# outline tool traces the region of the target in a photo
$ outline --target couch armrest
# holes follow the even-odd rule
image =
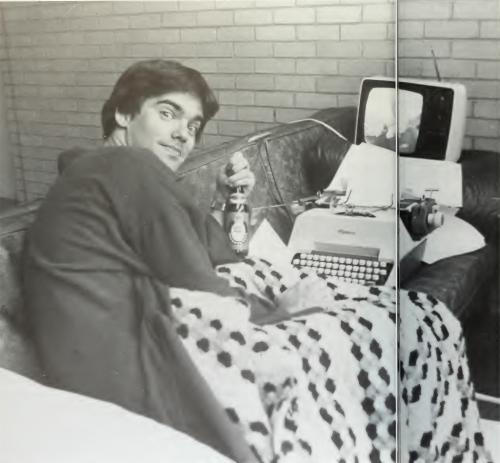
[[[462,153],[461,161],[463,178],[463,206],[458,215],[478,229],[485,237],[488,242],[496,243],[498,230],[499,207],[500,203],[496,198],[500,198],[499,182],[500,153],[488,151],[481,151],[467,150]]]

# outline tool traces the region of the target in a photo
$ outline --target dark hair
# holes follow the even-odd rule
[[[103,106],[101,112],[101,121],[104,139],[108,138],[117,127],[115,116],[116,111],[133,116],[140,112],[141,106],[146,99],[167,93],[180,92],[189,93],[198,98],[202,104],[203,120],[200,129],[197,134],[197,141],[201,135],[205,125],[218,111],[219,105],[215,96],[205,80],[199,72],[176,61],[162,60],[147,60],[137,62],[124,71],[117,81],[110,96]]]

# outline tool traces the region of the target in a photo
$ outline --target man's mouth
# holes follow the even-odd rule
[[[182,151],[177,147],[172,145],[159,143],[161,147],[165,149],[170,156],[178,157],[182,158]]]

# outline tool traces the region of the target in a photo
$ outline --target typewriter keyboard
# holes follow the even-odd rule
[[[343,281],[362,284],[369,286],[374,285],[384,285],[393,267],[393,262],[389,260],[380,260],[374,257],[359,257],[343,255],[317,251],[311,252],[300,252],[295,254],[292,259],[292,264],[297,268],[314,270],[318,275],[333,276]]]

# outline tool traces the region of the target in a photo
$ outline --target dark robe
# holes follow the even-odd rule
[[[241,435],[229,426],[228,418],[188,356],[175,331],[169,297],[169,286],[215,292],[224,296],[239,295],[212,270],[215,264],[236,260],[220,225],[209,215],[202,213],[192,202],[188,194],[176,180],[174,173],[149,151],[122,147],[110,147],[74,155],[46,198],[28,235],[24,269],[26,304],[42,366],[50,385],[112,402],[185,432],[239,461],[250,461],[247,447]]]

